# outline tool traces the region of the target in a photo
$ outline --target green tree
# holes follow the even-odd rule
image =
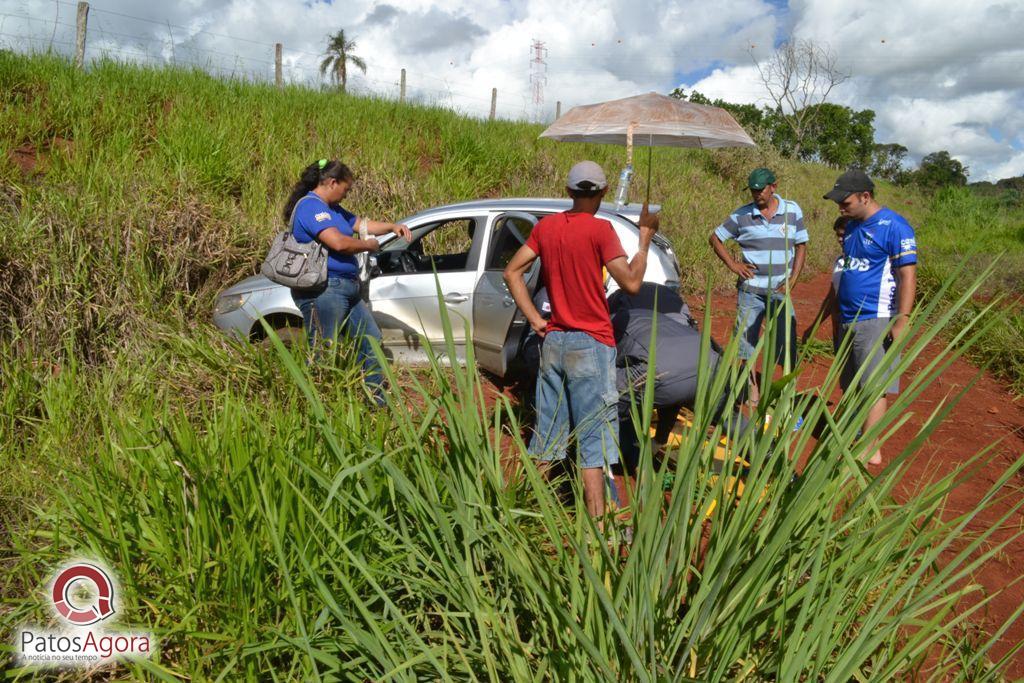
[[[927,154],[913,175],[914,182],[921,187],[935,189],[949,185],[962,186],[966,185],[969,171],[960,161],[950,156],[949,152],[944,150]]]
[[[821,103],[809,107],[815,111],[805,113],[805,120],[810,122],[804,130],[802,144],[794,144],[792,154],[803,160],[820,162],[837,168],[845,168],[851,166],[867,167],[870,163],[874,145],[874,131],[873,124],[875,113],[869,109],[855,111],[846,106],[829,103]]]
[[[365,61],[353,53],[357,43],[353,40],[347,40],[343,28],[336,33],[328,37],[328,44],[325,56],[320,65],[321,76],[326,75],[329,71],[333,81],[340,86],[340,90],[344,93],[347,85],[347,64],[350,62],[365,74],[367,69]]]
[[[680,87],[671,91],[670,96],[697,104],[714,106],[724,109],[730,113],[741,126],[749,132],[754,129],[769,127],[768,111],[751,104],[738,104],[727,102],[721,99],[712,100],[698,91],[692,91],[688,96]]]
[[[894,183],[901,184],[906,181],[907,172],[903,166],[908,150],[905,146],[897,143],[881,143],[874,145],[871,161],[868,171],[871,176],[885,179]]]

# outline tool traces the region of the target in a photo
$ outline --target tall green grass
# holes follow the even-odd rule
[[[895,505],[890,495],[912,452],[950,407],[939,408],[913,443],[879,478],[869,479],[857,464],[864,448],[855,435],[866,405],[850,397],[835,416],[784,381],[769,400],[776,430],[751,435],[736,448],[750,463],[747,494],[735,504],[722,479],[711,478],[711,447],[698,437],[724,378],[704,387],[697,429],[675,455],[671,493],[666,499],[647,448],[633,520],[636,541],[623,558],[618,523],[609,522],[610,549],[579,507],[564,507],[522,454],[517,409],[503,400],[490,409],[474,369],[434,367],[423,376],[404,377],[386,410],[367,410],[352,367],[307,370],[298,357],[226,342],[206,321],[214,295],[222,286],[254,271],[291,181],[309,160],[329,154],[350,161],[360,178],[353,209],[395,219],[427,206],[487,195],[557,195],[572,160],[591,156],[612,173],[621,163],[621,148],[541,143],[537,125],[467,120],[439,109],[216,80],[198,72],[138,68],[107,62],[80,73],[58,58],[0,53],[0,136],[6,150],[29,144],[41,163],[27,175],[7,153],[0,160],[0,292],[0,564],[4,637],[14,624],[49,619],[38,592],[54,565],[73,553],[104,559],[121,575],[128,622],[152,628],[164,642],[160,658],[117,675],[208,679],[557,678],[753,679],[999,676],[985,639],[962,655],[960,598],[975,589],[969,573],[1001,548],[984,535],[954,549],[972,512],[941,522],[942,499],[970,470],[962,468],[907,504]],[[708,254],[706,233],[745,198],[742,181],[753,164],[777,167],[784,195],[803,205],[813,236],[829,226],[835,208],[820,198],[835,172],[776,159],[770,151],[656,150],[653,197],[665,205],[665,231],[677,248],[688,288],[729,282]],[[954,340],[903,395],[896,416],[953,357],[982,350],[996,328],[976,282],[957,282],[930,295],[932,327],[917,323],[924,342],[943,328]],[[882,198],[921,226],[923,264],[953,208],[978,216],[967,197],[930,199],[886,186]],[[790,432],[797,415],[829,424],[799,480],[787,455],[811,446],[808,430]],[[811,268],[831,264],[831,235],[811,239]],[[992,220],[1011,227],[1017,214],[1003,213]],[[651,406],[640,405],[636,419],[646,425]],[[942,267],[924,280],[946,282]],[[991,490],[1019,471],[1019,462]]]
[[[95,378],[74,366],[32,389],[16,369],[5,369],[4,393],[38,394],[55,418],[85,409],[98,424],[66,434],[48,423],[38,433],[54,437],[33,445],[45,457],[58,458],[80,434],[92,460],[55,486],[55,501],[36,510],[31,526],[16,534],[7,569],[25,591],[7,598],[6,626],[48,619],[39,591],[52,567],[69,555],[101,559],[121,576],[125,621],[154,630],[162,644],[157,659],[125,665],[124,676],[175,679],[391,680],[454,679],[525,680],[887,680],[897,678],[997,680],[1002,664],[988,661],[989,639],[965,656],[957,632],[992,596],[966,608],[964,598],[978,591],[969,576],[1016,537],[995,542],[995,526],[965,540],[965,527],[1024,466],[1024,457],[1001,473],[978,506],[945,520],[939,514],[948,493],[987,461],[983,452],[906,503],[891,498],[909,458],[956,402],[939,405],[907,448],[875,479],[860,467],[870,438],[902,427],[907,406],[985,330],[977,321],[914,377],[886,419],[862,440],[856,434],[869,406],[889,382],[881,373],[844,398],[833,416],[817,396],[797,393],[791,377],[763,389],[762,411],[775,417],[769,428],[751,430],[732,446],[722,476],[714,476],[713,457],[718,431],[704,438],[716,396],[742,384],[734,342],[726,350],[722,373],[702,379],[694,427],[666,465],[656,465],[645,439],[631,520],[608,519],[602,534],[579,500],[568,508],[526,455],[516,409],[503,398],[490,406],[473,366],[447,368],[437,359],[425,373],[393,382],[386,409],[370,410],[350,365],[309,369],[301,349],[219,349],[205,342],[168,341],[168,356],[150,358],[136,373],[149,378],[175,362],[225,374],[193,411],[137,386],[117,402],[111,381],[131,383],[127,368]],[[918,317],[900,371],[957,311],[941,311],[938,296],[930,302],[939,324],[926,327]],[[738,499],[727,485],[731,474],[740,475],[731,455],[749,463],[745,494]],[[641,435],[650,423],[651,392],[635,408]],[[796,429],[797,418],[826,425],[813,446],[810,428]],[[812,449],[798,478],[795,455]],[[838,377],[832,371],[821,391],[828,396]],[[625,546],[623,526],[632,527],[633,544]],[[15,679],[36,674],[12,669]]]

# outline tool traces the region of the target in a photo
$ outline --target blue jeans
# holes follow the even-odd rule
[[[380,342],[381,333],[370,311],[360,297],[360,283],[355,279],[330,276],[325,288],[314,290],[291,290],[293,299],[303,316],[304,326],[311,343],[333,342],[339,334],[356,341],[358,357],[363,369],[365,381],[378,404],[383,402],[382,386],[383,380],[381,368],[369,340],[370,336]]]
[[[529,450],[543,462],[565,458],[571,428],[575,430],[582,468],[596,468],[619,461],[617,405],[618,395],[615,384],[615,367],[616,349],[599,342],[582,331],[553,331],[544,336],[536,388],[536,427]]]
[[[787,326],[785,315],[785,297],[783,293],[776,291],[769,293],[755,293],[739,288],[737,300],[737,315],[735,333],[739,338],[738,357],[742,360],[748,360],[753,357],[756,345],[761,335],[761,327],[767,317],[776,319],[777,323],[775,334],[776,338],[775,359],[777,364],[782,364],[785,357],[789,355],[791,368],[796,364],[796,326],[795,316],[791,315]],[[787,344],[787,327],[790,337]]]

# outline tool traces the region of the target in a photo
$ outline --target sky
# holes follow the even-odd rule
[[[676,0],[672,2],[565,0],[409,0],[310,2],[283,0],[179,0],[151,1],[99,0],[90,3],[87,59],[105,55],[125,60],[196,65],[217,74],[272,80],[274,43],[282,43],[285,80],[313,85],[324,83],[317,70],[329,33],[343,28],[368,66],[365,75],[350,67],[350,90],[397,98],[401,68],[406,70],[408,99],[443,105],[480,118],[489,114],[492,88],[497,88],[498,117],[553,121],[557,101],[563,108],[652,91],[667,93],[677,87],[734,102],[768,102],[755,64],[767,60],[780,42],[793,37],[829,47],[848,79],[831,93],[830,100],[854,108],[875,110],[876,141],[903,143],[913,164],[929,153],[945,149],[968,167],[971,181],[1024,175],[1024,1],[854,0]],[[53,49],[67,54],[73,50],[76,3],[65,0],[0,0],[0,46],[21,51]],[[532,64],[534,40],[543,42],[543,64]],[[541,84],[542,103],[535,105],[531,72]]]

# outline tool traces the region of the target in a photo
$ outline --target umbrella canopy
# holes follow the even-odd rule
[[[568,142],[588,142],[622,145],[692,147],[700,148],[753,147],[757,145],[728,112],[718,107],[695,104],[652,92],[646,94],[595,104],[574,107],[545,130],[540,136]]]

